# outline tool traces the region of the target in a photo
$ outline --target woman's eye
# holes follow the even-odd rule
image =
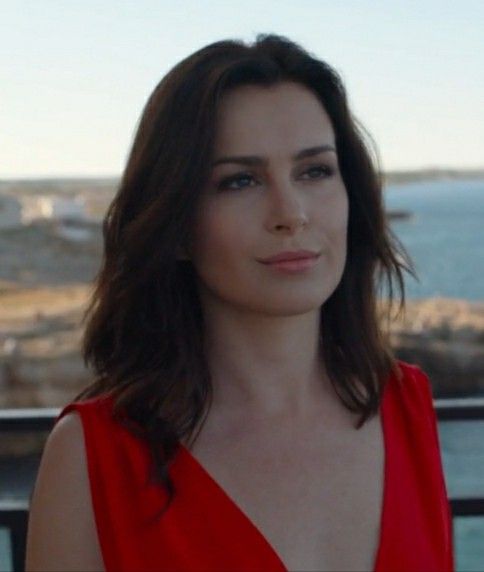
[[[241,185],[233,186],[232,183],[237,183],[241,181],[253,180],[252,175],[245,173],[241,173],[243,174],[239,174],[225,178],[219,183],[218,188],[220,190],[226,190],[224,189],[235,190],[243,187],[250,186],[245,184]]]
[[[329,177],[333,175],[335,171],[331,167],[323,165],[312,167],[306,170],[303,174],[312,174],[308,177],[311,179],[317,179],[321,178],[321,176],[325,177]]]
[[[218,190],[236,190],[252,186],[249,181],[255,181],[254,177],[248,173],[241,173],[225,178],[221,180],[217,187]],[[303,172],[303,175],[309,174],[309,180],[319,180],[323,178],[331,177],[334,173],[334,169],[325,165],[319,165],[310,168]],[[249,184],[245,183],[249,182]]]

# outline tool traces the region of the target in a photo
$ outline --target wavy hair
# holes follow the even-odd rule
[[[394,282],[400,293],[399,313],[405,306],[403,269],[416,277],[411,259],[390,229],[384,210],[378,156],[373,140],[350,111],[343,80],[332,67],[287,38],[273,34],[259,34],[251,45],[232,39],[214,42],[177,63],[158,83],[144,107],[120,183],[103,220],[103,258],[83,320],[82,354],[86,365],[93,368],[96,378],[75,398],[76,402],[108,393],[114,399],[113,416],[149,446],[151,462],[150,479],[166,487],[169,494],[167,509],[176,491],[167,471],[181,438],[194,442],[210,409],[213,394],[209,365],[203,350],[203,318],[194,269],[190,261],[179,259],[178,252],[189,251],[201,190],[207,184],[213,152],[218,104],[226,92],[243,85],[271,86],[286,81],[297,82],[312,91],[324,107],[334,128],[340,169],[349,199],[346,264],[339,285],[321,308],[321,351],[331,383],[346,408],[360,414],[356,429],[377,413],[385,383],[390,372],[400,373],[381,319],[389,316],[395,300]],[[377,294],[385,279],[389,291],[384,313],[379,310]]]

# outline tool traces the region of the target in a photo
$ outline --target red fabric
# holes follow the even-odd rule
[[[174,570],[237,571],[288,571],[279,556],[257,528],[185,447],[181,446],[169,470],[177,491],[174,502],[159,521],[147,522],[163,505],[167,495],[159,485],[146,484],[150,460],[148,447],[110,417],[111,398],[104,396],[66,405],[55,422],[69,411],[77,411],[82,419],[91,492],[96,524],[106,572],[121,572]],[[379,547],[375,561],[374,572],[393,571],[454,571],[452,521],[442,466],[435,413],[432,402],[432,392],[428,377],[416,366],[399,361],[404,377],[400,382],[391,374],[383,395],[381,407],[382,426],[385,440],[385,483]]]

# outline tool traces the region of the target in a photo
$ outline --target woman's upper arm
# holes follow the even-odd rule
[[[79,413],[69,412],[57,422],[47,440],[42,456],[30,504],[25,567],[26,572],[43,571],[104,571],[104,567],[95,524],[87,467],[83,428]]]

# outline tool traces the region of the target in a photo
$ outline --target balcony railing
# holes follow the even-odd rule
[[[25,564],[25,555],[29,505],[29,500],[4,500],[0,499],[0,526],[9,529],[14,572],[23,572]],[[48,432],[53,428],[55,420],[62,409],[56,408],[36,408],[34,409],[8,409],[0,410],[0,432],[5,433],[36,432]],[[469,421],[484,420],[484,398],[459,398],[455,399],[434,399],[434,405],[439,422],[448,421]],[[449,499],[453,517],[484,516],[484,497],[451,498]]]

